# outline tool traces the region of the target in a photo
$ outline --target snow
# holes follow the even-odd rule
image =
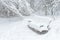
[[[27,26],[28,24],[31,24],[29,23],[30,20],[32,21],[32,24],[34,24],[34,25],[36,28],[39,28],[40,25],[39,24],[45,24],[45,25],[48,25],[48,24],[50,20],[53,20],[51,18],[48,17],[42,17],[42,16],[30,16],[30,17],[25,17],[24,20],[20,20],[20,21],[18,21],[19,19],[16,22],[15,21],[14,22],[12,20],[4,23],[4,22],[2,23],[0,22],[1,24],[0,24],[0,34],[1,36],[0,36],[0,40],[56,40],[55,38],[57,37],[57,38],[59,38],[57,37],[57,32],[54,27],[59,25],[59,22],[58,19],[57,20],[51,23],[51,25],[50,26],[53,26],[53,27],[51,27],[51,30],[47,34],[41,35],[35,33],[36,33],[29,29]],[[56,31],[56,33],[54,31]],[[35,20],[35,19],[37,19]],[[38,30],[40,30],[38,29]],[[2,20],[3,21],[3,20]],[[6,21],[6,20],[5,20]],[[35,23],[35,24],[34,23]],[[36,25],[36,26],[35,25]],[[33,27],[33,26],[32,26]],[[58,28],[58,27],[57,27]]]

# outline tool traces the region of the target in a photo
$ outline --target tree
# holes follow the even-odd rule
[[[14,3],[17,3],[13,0],[13,2],[10,0],[11,1],[7,0],[0,0],[0,4],[1,2],[0,6],[4,8],[0,8],[1,9],[0,12],[3,12],[0,14],[7,16],[5,17],[14,16],[15,14],[19,14],[22,18],[22,16],[19,12],[16,7],[17,5],[15,7]]]
[[[44,13],[45,11],[45,15],[53,15],[53,11],[52,11],[54,3],[54,0],[29,0],[30,6],[35,12],[33,13],[37,12],[38,15],[38,12],[42,10]],[[50,12],[50,13],[49,14],[49,12]],[[41,14],[42,14],[42,13],[41,12]]]
[[[33,11],[33,9],[31,8],[29,3],[25,0],[22,0],[18,2],[19,4],[19,12],[23,15],[27,16],[31,14]]]

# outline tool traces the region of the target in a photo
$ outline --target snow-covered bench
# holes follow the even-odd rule
[[[50,29],[50,26],[49,28],[51,21],[52,23],[52,18],[51,18],[44,16],[38,16],[34,15],[36,16],[32,16],[29,18],[28,16],[27,21],[28,19],[28,25],[27,23],[28,28],[29,28],[35,32],[39,34],[43,34],[47,33]]]

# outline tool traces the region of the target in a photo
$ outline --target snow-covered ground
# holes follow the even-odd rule
[[[32,16],[28,17],[25,17],[24,20],[19,20],[18,18],[18,20],[13,22],[12,19],[10,22],[9,19],[6,23],[6,19],[2,24],[0,21],[0,40],[59,40],[60,38],[59,39],[60,35],[59,32],[60,34],[60,28],[59,30],[60,26],[59,28],[60,24],[60,18],[57,18],[57,19],[53,21],[52,18],[47,17],[43,16],[44,17],[40,16]],[[33,24],[32,25],[33,29],[35,27],[37,29],[38,27],[38,31],[41,24],[45,25],[45,28],[47,24],[48,25],[50,20],[52,20],[52,21],[49,27],[52,28],[48,31],[49,32],[43,35],[40,35],[36,33],[30,29],[29,29],[27,25]],[[29,23],[30,21],[31,23]],[[31,22],[31,21],[32,21],[33,22]],[[34,27],[33,26],[34,24]]]

